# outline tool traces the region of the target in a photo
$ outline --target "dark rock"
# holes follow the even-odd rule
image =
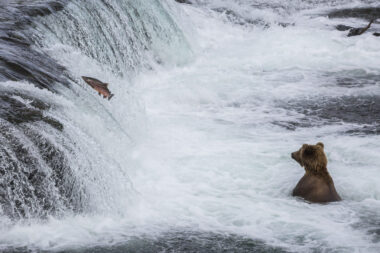
[[[188,4],[192,4],[192,2],[188,0],[175,0],[176,2],[181,3]]]
[[[1,4],[0,11],[0,81],[10,80],[15,81],[25,80],[34,84],[35,86],[53,91],[55,83],[59,82],[66,85],[69,85],[62,76],[66,69],[45,53],[44,53],[30,46],[34,43],[33,38],[29,33],[28,27],[31,23],[32,18],[36,16],[40,16],[52,14],[53,12],[63,10],[66,1],[62,0],[58,1],[46,1],[42,2],[36,1],[28,1],[28,5],[23,1],[9,1]]]
[[[362,35],[364,33],[369,29],[371,25],[374,21],[375,20],[371,20],[369,24],[366,27],[362,28],[354,28],[350,29],[350,30],[347,36],[349,37],[354,36]]]
[[[295,26],[295,23],[288,23],[280,22],[278,23],[277,24],[277,25],[282,27],[285,28],[289,26]]]
[[[354,27],[343,25],[339,24],[341,25],[337,25],[336,28],[337,30],[342,31],[346,31],[351,29]]]
[[[52,2],[38,3],[33,5],[25,6],[21,5],[21,10],[25,13],[32,17],[49,15],[55,12],[63,10],[66,3],[65,1],[50,1]]]
[[[380,8],[378,7],[373,8],[369,7],[367,8],[352,8],[336,10],[329,13],[328,12],[328,17],[331,18],[359,18],[367,20],[371,20],[375,19],[380,18]]]

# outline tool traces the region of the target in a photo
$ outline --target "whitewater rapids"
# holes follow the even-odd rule
[[[332,6],[315,3],[298,7],[294,0],[290,9],[282,9],[272,0],[268,6],[258,2],[254,9],[247,1],[230,1],[197,1],[192,5],[180,5],[174,2],[165,1],[150,8],[147,3],[135,8],[158,13],[148,17],[159,17],[158,22],[167,29],[160,30],[165,36],[148,38],[152,43],[132,43],[140,53],[127,60],[118,52],[129,53],[122,44],[124,36],[107,42],[92,40],[95,44],[84,48],[79,37],[78,47],[72,40],[72,30],[62,37],[58,35],[62,24],[69,24],[64,14],[39,18],[35,22],[41,48],[66,69],[75,82],[72,88],[60,87],[56,93],[36,88],[22,80],[15,89],[15,82],[8,81],[1,84],[3,90],[27,91],[42,100],[56,105],[50,113],[57,114],[64,127],[63,135],[73,141],[70,166],[84,188],[82,212],[68,211],[42,219],[32,218],[14,223],[4,214],[0,219],[0,247],[4,249],[22,249],[72,252],[100,247],[106,252],[116,245],[135,245],[132,250],[149,252],[142,246],[156,241],[189,240],[191,245],[203,240],[208,242],[221,237],[261,244],[259,251],[272,250],[298,252],[380,252],[380,180],[379,167],[380,139],[378,133],[380,110],[380,39],[369,34],[348,39],[333,27],[343,20],[330,19],[322,14],[333,8],[376,6],[376,2],[340,2]],[[289,155],[304,143],[314,144],[320,141],[324,143],[328,161],[328,168],[343,201],[326,205],[310,204],[291,196],[291,191],[303,174],[303,170]],[[80,75],[93,76],[109,83],[115,97],[110,101],[100,99],[78,81]],[[91,7],[69,3],[65,10],[83,14]],[[120,36],[123,27],[113,27],[110,21],[108,36]],[[238,245],[223,238],[224,247],[239,252]],[[113,58],[105,54],[113,45],[116,52]],[[159,33],[154,26],[145,28],[148,34]],[[159,251],[180,250],[171,245]],[[362,24],[356,19],[348,19],[353,24]],[[231,16],[224,9],[240,15]],[[202,244],[194,251],[203,251]],[[61,22],[49,24],[55,18]],[[255,22],[247,22],[253,16]],[[87,20],[85,15],[78,20]],[[229,243],[237,248],[228,248]]]

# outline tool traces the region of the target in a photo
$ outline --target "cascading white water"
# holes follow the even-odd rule
[[[25,87],[42,99],[48,98],[57,107],[51,111],[65,127],[63,132],[73,143],[61,145],[73,150],[68,157],[70,166],[83,187],[86,206],[84,214],[33,222],[29,225],[10,224],[0,238],[1,245],[49,250],[71,249],[132,242],[134,238],[158,237],[168,232],[197,231],[204,233],[231,234],[300,252],[378,252],[380,248],[379,233],[380,192],[377,155],[380,150],[375,117],[379,116],[380,48],[379,39],[368,34],[349,40],[333,26],[344,21],[328,19],[324,14],[328,9],[326,2],[310,1],[303,6],[300,1],[290,1],[289,5],[280,2],[246,1],[196,1],[197,5],[181,6],[165,1],[115,1],[70,2],[63,12],[39,19],[36,24],[44,50],[66,67],[71,77],[78,82],[70,89],[61,87],[59,95]],[[289,156],[304,143],[324,141],[329,162],[328,168],[344,201],[327,205],[312,205],[290,196],[291,191],[304,172]],[[94,76],[109,83],[115,97],[110,101],[103,100],[78,81],[81,75]],[[375,2],[353,4],[347,1],[334,1],[333,8],[366,6]],[[361,23],[357,20],[349,20],[356,25]],[[363,113],[354,113],[363,106]],[[55,135],[46,129],[45,134]],[[346,109],[353,104],[355,109]],[[369,109],[373,114],[365,114]]]
[[[189,46],[178,26],[167,12],[173,4],[165,4],[165,1],[90,1],[86,2],[74,1],[68,4],[64,11],[42,18],[37,26],[44,45],[50,47],[58,43],[74,48],[79,52],[93,58],[105,68],[121,76],[127,76],[139,70],[143,67],[149,68],[152,62],[162,62],[174,64],[180,64],[188,61],[190,55]]]
[[[75,97],[72,106],[62,106],[62,110],[69,115],[67,120],[62,119],[71,139],[80,140],[80,153],[86,156],[75,160],[77,178],[85,180],[84,185],[88,202],[92,203],[88,209],[97,213],[114,211],[124,215],[134,194],[133,189],[129,188],[128,170],[135,166],[131,157],[134,145],[145,126],[144,109],[132,86],[136,73],[150,69],[158,62],[164,62],[170,65],[182,64],[191,58],[192,52],[180,29],[167,12],[173,5],[152,1],[95,1],[87,2],[73,1],[66,6],[65,10],[36,21],[38,40],[57,61],[67,67],[70,76],[77,81],[70,90],[62,88],[61,93],[65,98]],[[110,101],[99,101],[84,83],[78,80],[81,75],[93,76],[109,83],[113,93],[118,94]],[[84,169],[82,159],[89,163],[88,169]]]
[[[192,53],[181,31],[167,12],[174,5],[151,1],[106,1],[87,2],[73,1],[66,5],[63,11],[54,13],[50,16],[36,17],[32,27],[33,39],[38,46],[35,50],[47,52],[61,64],[67,68],[66,75],[72,80],[70,88],[58,83],[55,89],[58,94],[37,88],[26,82],[4,82],[1,87],[3,94],[17,94],[11,98],[31,110],[38,118],[29,123],[22,123],[21,127],[9,125],[9,131],[13,131],[18,140],[37,161],[38,172],[28,176],[16,171],[8,173],[7,177],[17,176],[16,186],[6,189],[9,201],[16,201],[9,204],[7,214],[0,207],[0,221],[3,232],[11,227],[16,228],[6,215],[26,217],[20,222],[33,223],[33,219],[40,216],[53,215],[62,218],[78,212],[89,215],[110,214],[126,215],[136,193],[128,176],[128,171],[136,165],[131,157],[132,149],[145,125],[144,108],[132,88],[132,80],[139,71],[151,69],[158,62],[174,65],[182,64],[191,58]],[[94,76],[109,82],[113,92],[118,94],[110,102],[99,100],[95,93],[80,80],[81,75]],[[52,150],[51,156],[52,164],[46,164],[35,144],[29,140],[42,135],[40,143],[43,149]],[[30,182],[36,175],[43,174],[38,187],[42,189],[36,194],[35,185],[20,186]],[[40,101],[49,109],[40,114],[35,109],[34,101]],[[50,114],[60,129],[56,129],[45,122],[34,122],[40,118],[48,121]],[[7,238],[11,233],[2,233],[5,237],[1,244],[2,249],[7,246]],[[64,196],[60,196],[62,189],[70,202],[68,207]],[[5,157],[13,151],[5,146]],[[23,163],[17,167],[26,170],[28,166]],[[31,196],[25,196],[25,189],[30,189]],[[4,160],[4,167],[8,164],[14,161]],[[60,187],[54,180],[58,176]],[[27,137],[24,132],[33,133]],[[13,191],[19,187],[19,192]]]

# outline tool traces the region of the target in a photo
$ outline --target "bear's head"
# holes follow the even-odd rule
[[[326,156],[324,152],[324,144],[320,142],[319,142],[315,145],[313,145],[303,144],[301,148],[297,151],[292,153],[291,157],[298,162],[301,166],[302,167],[304,167],[307,172],[310,172],[319,174],[327,171],[327,160]]]

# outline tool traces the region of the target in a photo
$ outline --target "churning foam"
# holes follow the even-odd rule
[[[347,96],[378,96],[378,85],[350,88],[338,87],[328,76],[345,71],[361,70],[380,75],[380,45],[376,37],[365,35],[348,40],[343,34],[333,29],[333,22],[326,18],[297,12],[291,25],[285,28],[273,24],[268,28],[232,24],[224,19],[222,14],[211,14],[208,9],[186,6],[182,8],[190,20],[196,59],[182,67],[169,68],[155,65],[156,70],[142,73],[132,80],[119,79],[109,72],[101,73],[113,82],[115,97],[110,102],[78,98],[71,102],[77,105],[60,109],[87,135],[81,137],[72,130],[69,134],[86,143],[89,135],[93,140],[84,146],[106,154],[116,166],[110,168],[102,156],[96,169],[103,186],[114,188],[105,193],[120,192],[114,196],[100,194],[99,201],[94,203],[99,212],[60,219],[52,218],[42,223],[37,221],[31,225],[7,225],[7,233],[0,233],[1,245],[22,245],[51,250],[76,247],[113,244],[125,241],[134,236],[151,235],[170,230],[191,230],[225,232],[263,240],[269,244],[303,252],[315,249],[344,252],[377,252],[380,248],[379,240],[371,234],[372,225],[379,220],[380,194],[378,167],[379,139],[377,135],[349,135],[344,133],[355,124],[343,122],[289,130],[275,123],[283,121],[299,121],[299,114],[280,106],[294,100],[314,100]],[[329,170],[344,201],[327,205],[312,205],[291,197],[291,191],[304,172],[290,157],[290,153],[296,150],[304,143],[323,141],[329,162]],[[89,61],[85,66],[67,67],[77,76],[84,71],[89,75],[102,72],[102,68]],[[123,188],[120,177],[124,172],[133,185],[133,191]],[[121,129],[129,129],[131,125],[137,129],[131,137],[133,145]],[[61,54],[62,59],[69,61],[73,54]],[[101,203],[102,198],[115,198]],[[131,82],[127,93],[125,84]],[[78,52],[78,60],[84,59]]]

